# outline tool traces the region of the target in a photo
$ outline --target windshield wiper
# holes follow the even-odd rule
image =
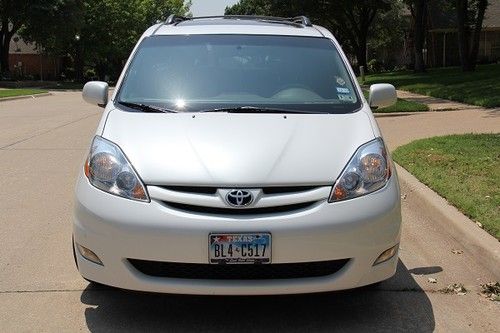
[[[304,114],[315,114],[319,112],[300,110],[289,109],[271,108],[264,107],[244,106],[239,107],[225,108],[219,108],[202,110],[198,112],[204,113],[215,112],[238,113],[271,113],[276,114],[274,113],[287,114],[295,113]]]
[[[177,113],[177,111],[170,109],[160,107],[148,104],[119,101],[118,103],[125,106],[145,112],[152,113]]]

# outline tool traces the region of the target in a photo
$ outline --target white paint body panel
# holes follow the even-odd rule
[[[398,244],[400,239],[401,221],[399,184],[395,170],[386,186],[376,192],[354,199],[333,203],[327,201],[331,187],[359,146],[381,135],[367,101],[362,97],[362,109],[352,114],[239,114],[216,113],[196,114],[151,114],[127,112],[115,109],[113,101],[123,79],[122,73],[114,94],[106,107],[96,133],[119,145],[146,185],[151,198],[148,203],[129,200],[106,193],[92,186],[83,174],[78,177],[74,221],[74,237],[76,242],[94,251],[105,265],[97,265],[76,254],[79,271],[86,279],[126,289],[168,293],[242,295],[305,293],[354,288],[387,279],[396,272],[397,256],[373,267],[374,260],[384,251]],[[272,233],[272,263],[297,263],[351,258],[348,264],[335,274],[323,277],[279,280],[195,280],[151,277],[135,270],[126,259],[131,258],[155,261],[208,264],[208,234],[217,233],[266,232]],[[317,189],[302,193],[263,198],[255,203],[255,207],[269,207],[311,200],[316,202],[313,206],[291,212],[254,215],[216,215],[181,211],[166,205],[164,201],[214,207],[224,207],[220,196],[188,195],[164,189],[161,185],[209,186],[221,188],[316,185]],[[256,34],[322,37],[330,38],[347,64],[347,59],[331,33],[319,26],[299,28],[280,24],[270,25],[248,25],[239,23],[234,25],[221,24],[165,26],[157,25],[148,29],[139,41],[153,34]],[[359,96],[363,96],[360,86],[354,79]],[[137,46],[125,66],[126,72]],[[354,77],[352,69],[348,67],[350,75]]]
[[[215,113],[198,114],[193,118],[193,114],[147,114],[114,110],[109,114],[103,137],[119,145],[146,184],[231,186],[235,187],[273,185],[314,185],[333,184],[357,148],[363,144],[375,138],[367,115],[363,112],[336,115],[326,114],[301,114],[293,115],[271,114],[237,114]]]

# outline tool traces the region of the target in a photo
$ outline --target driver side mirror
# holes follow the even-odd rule
[[[107,103],[108,99],[108,93],[109,87],[106,82],[96,81],[90,81],[85,84],[82,94],[85,101],[91,104],[100,106],[101,107],[105,107]]]
[[[396,90],[394,86],[390,84],[374,84],[370,86],[369,99],[369,103],[370,107],[375,108],[382,108],[390,106],[396,103],[397,97]]]

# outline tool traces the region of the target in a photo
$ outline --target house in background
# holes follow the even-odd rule
[[[429,31],[427,39],[427,65],[431,67],[436,67],[455,66],[460,65],[456,20],[454,15],[444,15],[439,11],[433,11],[431,8],[429,18]],[[478,63],[492,63],[500,61],[500,1],[491,1],[485,14],[480,40],[478,58]]]
[[[36,45],[23,41],[21,37],[15,34],[10,43],[9,54],[9,66],[10,72],[13,78],[30,78],[38,80],[54,80],[60,76],[62,64],[62,59],[43,54]]]

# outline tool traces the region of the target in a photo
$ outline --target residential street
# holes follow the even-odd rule
[[[339,330],[431,332],[438,331],[495,332],[500,326],[500,302],[493,302],[480,295],[480,284],[500,280],[493,272],[479,264],[472,256],[425,207],[412,200],[413,193],[403,186],[403,231],[398,272],[396,276],[377,287],[325,294],[270,297],[205,297],[147,294],[104,288],[90,288],[75,270],[71,249],[71,223],[74,183],[100,117],[101,109],[84,103],[79,92],[55,92],[53,96],[0,102],[0,206],[0,332],[29,331],[89,331],[98,332],[119,330],[144,331],[158,330],[169,331],[328,331]],[[399,114],[384,114],[377,117],[390,150],[418,138],[455,133],[484,132],[500,132],[500,110],[480,110],[469,109],[458,111]],[[453,283],[461,283],[469,290],[465,295],[447,294],[438,291]],[[451,253],[456,249],[463,250],[462,254]],[[429,278],[437,279],[437,283],[430,283]]]

